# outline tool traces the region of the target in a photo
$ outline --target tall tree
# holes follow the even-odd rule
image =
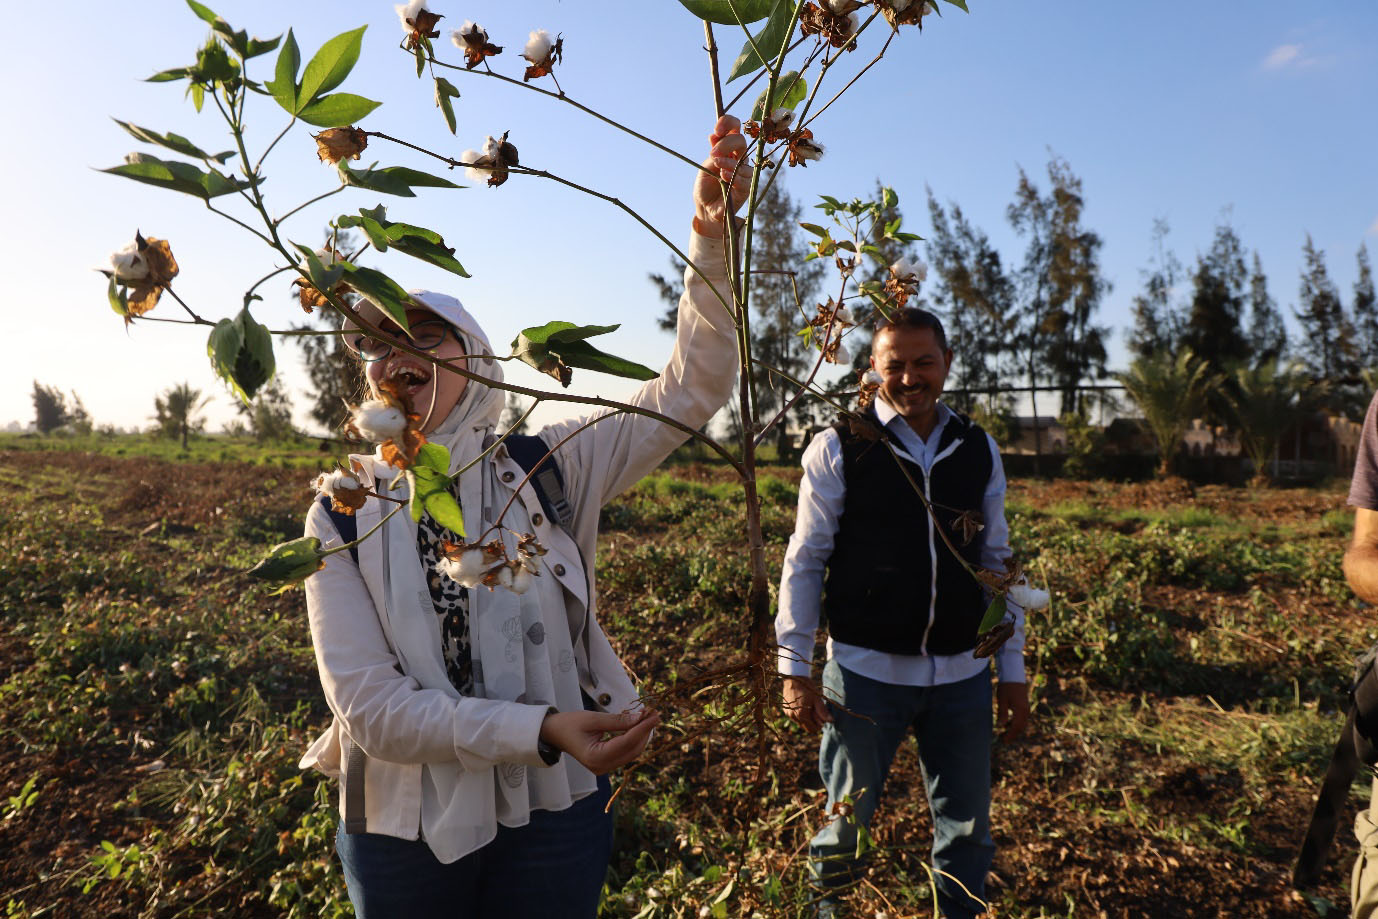
[[[198,413],[210,400],[209,396],[203,399],[201,390],[191,387],[189,383],[183,382],[167,389],[155,396],[155,419],[160,434],[167,437],[180,438],[183,451],[187,450],[189,433],[203,431],[206,420]]]
[[[1248,353],[1248,344],[1243,331],[1243,315],[1248,296],[1249,278],[1239,237],[1227,218],[1217,226],[1211,248],[1204,254],[1198,255],[1196,268],[1192,275],[1192,292],[1189,312],[1182,338],[1183,344],[1205,362],[1211,375],[1221,375],[1245,359]]]
[[[247,417],[249,429],[258,442],[272,442],[293,439],[297,434],[292,422],[292,406],[290,398],[280,375],[275,375],[268,384],[261,388],[251,403],[247,405],[236,399],[236,408],[240,415]]]
[[[1127,372],[1115,374],[1131,401],[1136,405],[1158,444],[1160,461],[1158,472],[1160,476],[1170,475],[1174,467],[1176,456],[1191,420],[1200,415],[1219,382],[1219,378],[1211,375],[1205,361],[1197,357],[1186,347],[1174,356],[1166,351],[1135,359]]]
[[[1031,388],[1032,413],[1038,414],[1036,388],[1045,380],[1061,391],[1062,414],[1079,410],[1078,388],[1086,378],[1104,378],[1106,357],[1105,336],[1108,330],[1092,323],[1102,297],[1111,289],[1108,281],[1100,274],[1099,257],[1101,237],[1081,225],[1084,202],[1081,183],[1066,161],[1054,155],[1048,165],[1049,191],[1045,196],[1021,168],[1014,201],[1007,208],[1008,219],[1016,233],[1028,240],[1024,260],[1016,275],[1019,300],[1016,340],[1021,362]],[[1042,451],[1041,429],[1035,425],[1036,466]]]
[[[1235,369],[1229,399],[1242,448],[1251,461],[1254,469],[1253,485],[1262,485],[1271,482],[1270,463],[1275,462],[1278,446],[1284,433],[1311,409],[1320,390],[1307,382],[1303,374],[1293,368],[1283,367],[1278,358],[1251,367],[1242,365]]]
[[[1014,286],[1003,267],[998,251],[992,246],[986,233],[971,224],[957,204],[950,204],[950,217],[929,189],[928,204],[932,230],[925,246],[936,278],[930,293],[931,304],[944,320],[950,343],[955,353],[951,390],[994,390],[1013,364],[1012,342],[1014,331]],[[970,396],[954,400],[969,411],[977,402]]]
[[[1134,296],[1132,308],[1134,323],[1128,337],[1128,347],[1133,358],[1142,358],[1166,351],[1175,351],[1179,344],[1184,317],[1175,295],[1184,274],[1183,267],[1166,242],[1170,229],[1166,220],[1159,218],[1154,220],[1152,235],[1153,252],[1148,266],[1141,271],[1143,290]]]
[[[69,410],[64,393],[56,387],[42,385],[35,380],[33,384],[32,400],[35,412],[35,426],[40,434],[48,434],[66,424],[69,419]]]
[[[1364,369],[1378,368],[1378,299],[1375,295],[1375,288],[1367,246],[1362,243],[1357,254],[1357,275],[1353,290],[1352,313],[1356,331],[1360,366]]]
[[[1249,318],[1246,336],[1254,367],[1261,368],[1280,359],[1287,352],[1287,333],[1283,318],[1267,288],[1267,279],[1264,273],[1259,255],[1255,250],[1249,280]]]
[[[1302,336],[1298,344],[1298,355],[1311,375],[1335,387],[1358,374],[1354,327],[1345,311],[1337,288],[1329,276],[1323,252],[1317,249],[1308,233],[1303,247],[1304,265],[1299,288],[1299,301],[1295,314],[1302,327]],[[1332,396],[1332,407],[1336,404]]]

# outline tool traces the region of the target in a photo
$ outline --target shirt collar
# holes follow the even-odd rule
[[[892,405],[879,394],[873,401],[877,417],[883,427],[889,427],[890,423],[899,417],[902,423],[907,424]],[[953,412],[940,400],[936,403],[937,411],[937,421],[933,431],[940,431],[945,425]]]

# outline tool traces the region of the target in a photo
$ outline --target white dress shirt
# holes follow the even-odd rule
[[[808,677],[820,614],[826,564],[831,555],[845,500],[845,483],[841,445],[837,432],[832,427],[815,436],[804,453],[796,526],[785,555],[776,624],[780,674]],[[967,652],[950,655],[899,655],[827,639],[827,655],[851,671],[882,682],[901,685],[928,686],[955,682],[978,675],[986,668],[986,661]],[[997,445],[986,435],[994,462],[983,500],[984,529],[976,537],[982,541],[980,565],[1002,572],[1011,552],[1004,508],[1006,481]],[[921,438],[884,398],[876,398],[875,409],[897,452],[928,472],[932,468],[942,433],[953,412],[941,402],[937,403],[938,420],[928,438]],[[1015,631],[994,660],[1001,682],[1022,683],[1026,681],[1023,658],[1024,611],[1011,601],[1008,606],[1015,618]]]

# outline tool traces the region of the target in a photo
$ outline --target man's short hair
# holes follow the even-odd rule
[[[939,346],[944,352],[948,350],[948,344],[942,323],[936,315],[926,310],[915,307],[905,307],[891,311],[888,319],[883,316],[878,320],[873,334],[878,335],[883,331],[895,329],[927,329],[932,332]]]

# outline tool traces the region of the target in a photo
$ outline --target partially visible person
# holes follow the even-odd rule
[[[1371,605],[1378,606],[1378,394],[1374,395],[1366,414],[1347,503],[1355,508],[1354,530],[1351,543],[1344,556],[1343,567],[1348,583],[1359,598]],[[1352,874],[1351,895],[1354,919],[1375,919],[1378,915],[1378,779],[1375,779],[1369,808],[1358,813],[1354,822],[1359,851]]]
[[[989,832],[992,683],[988,660],[972,655],[989,598],[937,533],[940,526],[968,564],[1002,572],[1011,553],[1004,511],[1006,483],[998,447],[977,424],[939,401],[953,358],[940,320],[925,310],[904,307],[876,329],[871,366],[880,377],[879,394],[864,416],[888,435],[904,469],[883,445],[837,425],[817,435],[805,451],[796,525],[785,558],[776,625],[786,713],[809,732],[823,731],[819,759],[833,820],[812,839],[811,866],[823,889],[818,916],[841,916],[841,890],[856,876],[857,824],[869,826],[897,748],[911,730],[916,737],[934,828],[932,858],[940,907],[946,919],[963,919],[982,913],[986,876],[995,846]],[[1005,739],[1015,739],[1024,729],[1029,710],[1023,658],[1023,610],[1011,603],[1016,629],[996,658],[999,682],[995,695]],[[825,611],[829,636],[821,693],[810,678],[815,633]],[[985,526],[968,541],[958,521],[964,516]],[[923,488],[937,513],[931,518],[910,481]]]

